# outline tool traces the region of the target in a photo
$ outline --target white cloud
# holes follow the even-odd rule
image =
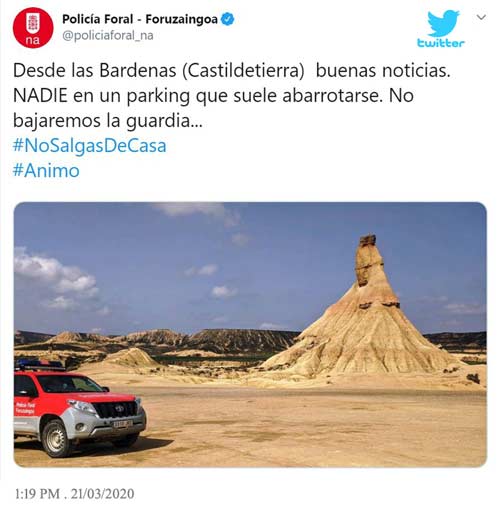
[[[107,306],[103,306],[103,307],[97,310],[97,314],[101,316],[107,316],[111,314],[111,309]]]
[[[191,277],[196,275],[203,276],[210,276],[216,273],[219,267],[215,264],[208,264],[198,268],[196,267],[191,267],[185,270],[184,273],[186,276]]]
[[[240,222],[240,217],[238,213],[230,210],[223,203],[207,202],[172,202],[168,203],[157,203],[152,205],[155,209],[160,211],[170,217],[175,217],[186,216],[196,214],[201,214],[212,218],[219,221],[223,222],[225,226],[230,227],[236,226]]]
[[[444,303],[449,301],[449,298],[446,296],[424,296],[418,299],[421,302],[431,304],[439,304]]]
[[[445,306],[445,309],[454,315],[481,315],[486,313],[486,306],[481,304],[474,303],[470,304],[462,303],[450,303]]]
[[[43,302],[44,307],[55,310],[68,311],[72,311],[76,309],[78,305],[73,299],[62,296],[58,296],[53,299]]]
[[[448,320],[441,322],[441,326],[447,328],[451,328],[460,327],[462,326],[462,322],[456,319],[450,319],[452,320]]]
[[[247,245],[250,239],[251,238],[247,235],[242,233],[237,233],[233,235],[232,235],[231,239],[232,243],[240,247],[243,247]]]
[[[227,316],[217,316],[219,317],[214,317],[212,320],[213,323],[227,323],[229,320]]]
[[[108,316],[112,311],[102,300],[95,276],[76,266],[65,265],[56,258],[44,255],[31,253],[24,247],[17,247],[14,254],[14,270],[16,278],[16,292],[19,296],[23,296],[24,300],[28,299],[36,305],[49,310],[60,311],[72,311],[77,309],[81,312],[88,312],[102,316]]]
[[[285,330],[287,329],[286,326],[269,322],[263,322],[265,323],[261,323],[259,328],[261,329],[274,330]]]
[[[234,288],[230,288],[226,286],[216,286],[212,289],[211,293],[213,297],[223,299],[230,298],[236,296],[238,292],[238,290]]]
[[[16,248],[14,259],[14,271],[16,275],[32,280],[51,287],[55,292],[67,294],[68,293],[78,294],[81,298],[92,298],[97,296],[99,292],[94,276],[75,266],[68,266],[64,265],[57,259],[41,255],[29,254],[25,248]]]
[[[95,327],[91,329],[91,332],[97,334],[99,334],[103,332],[103,329],[99,327]]]
[[[218,270],[218,266],[215,264],[208,264],[203,266],[198,270],[198,274],[200,275],[209,276],[214,274]]]
[[[96,281],[94,277],[89,275],[75,275],[74,278],[69,278],[65,277],[58,282],[56,286],[57,291],[64,293],[75,292],[84,294],[90,297],[97,295],[98,289],[96,286]]]

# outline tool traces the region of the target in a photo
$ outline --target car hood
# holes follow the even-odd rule
[[[105,393],[88,393],[76,392],[74,393],[60,393],[56,395],[68,399],[72,399],[80,401],[91,402],[103,403],[108,402],[116,402],[123,401],[121,402],[134,401],[136,396],[128,394],[113,393],[109,392]],[[56,394],[51,394],[52,397]]]

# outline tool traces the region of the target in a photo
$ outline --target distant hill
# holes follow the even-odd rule
[[[153,329],[144,331],[134,332],[126,335],[113,337],[113,340],[129,347],[138,347],[146,350],[151,349],[169,351],[185,348],[184,344],[189,336],[185,334],[173,331],[169,329]]]
[[[117,336],[104,336],[97,334],[65,331],[55,335],[21,331],[17,331],[15,337],[15,358],[29,357],[59,360],[74,369],[84,362],[100,361],[111,355],[138,348],[150,355],[156,356],[176,352],[207,352],[218,354],[240,356],[258,354],[272,354],[286,349],[292,345],[299,332],[249,329],[205,329],[190,336],[167,329],[153,329]]]
[[[201,350],[224,354],[263,353],[271,353],[285,350],[293,344],[295,339],[300,333],[296,331],[284,331],[249,329],[205,329],[190,336],[187,340],[187,346],[191,349]]]
[[[14,336],[14,345],[25,345],[33,343],[39,343],[44,342],[48,340],[54,336],[54,334],[40,333],[21,330],[16,330]]]
[[[487,335],[486,331],[480,331],[478,332],[448,332],[425,334],[424,335],[429,341],[436,345],[440,345],[451,353],[465,353],[469,351],[476,351],[485,353],[487,344]]]
[[[32,345],[39,349],[44,347],[59,348],[63,345],[75,345],[88,343],[95,348],[117,351],[118,347],[125,348],[137,347],[155,353],[179,350],[201,350],[223,354],[275,352],[283,350],[293,344],[293,340],[301,332],[251,329],[205,329],[189,336],[169,329],[152,329],[119,336],[103,336],[99,334],[65,331],[56,335],[24,331],[16,331],[15,338],[15,346],[24,349]]]
[[[110,341],[108,337],[100,334],[92,333],[81,333],[69,331],[64,331],[54,336],[47,341],[48,344],[54,344],[59,343],[63,344],[68,343],[96,343]]]
[[[285,350],[294,344],[300,332],[252,329],[204,329],[189,336],[169,329],[152,329],[119,336],[103,336],[98,334],[66,331],[57,335],[19,330],[15,332],[14,341],[17,356],[32,354],[42,355],[44,351],[56,352],[74,355],[79,351],[82,358],[100,352],[105,355],[130,348],[141,348],[149,354],[154,355],[177,351],[194,350],[231,355],[276,353]],[[461,333],[451,332],[436,333],[424,335],[428,340],[452,353],[486,352],[486,331]]]

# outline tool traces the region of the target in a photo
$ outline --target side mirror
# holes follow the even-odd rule
[[[106,386],[102,387],[103,392],[110,392],[110,388]]]

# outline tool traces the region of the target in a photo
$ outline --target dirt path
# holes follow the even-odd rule
[[[484,462],[486,453],[486,398],[485,393],[429,391],[340,391],[332,389],[261,389],[238,387],[174,387],[134,387],[134,393],[141,395],[148,414],[149,427],[132,449],[120,452],[107,443],[82,446],[71,458],[54,460],[47,457],[37,442],[17,439],[15,449],[16,462],[22,466],[134,467],[227,466],[478,466]],[[130,387],[113,387],[130,393]]]

